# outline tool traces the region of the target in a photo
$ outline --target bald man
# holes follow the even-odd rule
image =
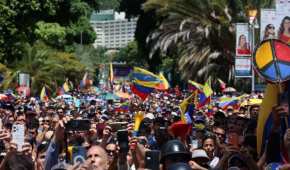
[[[94,146],[91,146],[87,153],[87,159],[90,164],[94,167],[94,170],[107,170],[109,166],[108,161],[108,157],[106,151],[101,147],[97,145],[92,145]]]

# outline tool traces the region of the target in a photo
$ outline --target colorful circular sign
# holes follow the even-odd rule
[[[253,63],[257,72],[264,78],[268,81],[275,83],[278,83],[286,81],[290,79],[290,46],[287,44],[279,40],[275,39],[271,39],[261,42],[261,43],[256,49],[254,54]]]

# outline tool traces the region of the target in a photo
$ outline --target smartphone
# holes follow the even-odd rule
[[[191,140],[191,145],[192,149],[197,149],[199,146],[199,141],[195,139]]]
[[[113,132],[115,132],[119,130],[126,129],[127,128],[127,124],[129,123],[126,122],[112,122],[114,123],[109,123],[109,125],[112,129]]]
[[[25,132],[25,126],[22,124],[13,124],[12,127],[12,142],[16,144],[17,144],[17,151],[21,151],[22,149],[23,144],[24,146]]]
[[[70,120],[65,126],[65,130],[68,131],[88,131],[90,128],[90,120],[86,119],[81,119],[79,120]]]
[[[74,165],[78,163],[82,163],[81,164],[85,162],[86,158],[86,152],[87,152],[85,148],[86,147],[80,146],[74,146],[72,149],[72,162]]]
[[[117,138],[118,144],[120,148],[120,152],[123,153],[127,153],[129,150],[129,146],[128,131],[126,130],[118,130],[117,133]]]
[[[152,150],[150,151],[146,151],[145,154],[145,169],[154,170],[159,170],[159,165],[160,155],[160,151],[156,150]]]

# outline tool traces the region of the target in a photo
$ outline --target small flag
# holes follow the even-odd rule
[[[80,88],[84,88],[92,84],[92,80],[91,82],[88,78],[88,73],[86,72],[83,77],[83,78],[80,83]]]
[[[110,82],[113,82],[114,78],[113,65],[114,64],[110,63],[110,77],[109,78]]]
[[[44,102],[44,101],[48,101],[48,97],[47,92],[45,86],[43,86],[43,87],[40,94],[40,100]]]
[[[195,108],[194,103],[194,101],[196,98],[197,93],[195,92],[193,93],[187,98],[182,101],[179,106],[180,107],[181,115],[181,121],[187,124],[191,124],[192,122],[192,121],[191,117],[193,113]]]
[[[188,82],[189,84],[189,90],[193,91],[197,90],[202,91],[203,87],[204,86],[194,81],[189,80]]]
[[[62,87],[64,91],[65,92],[69,92],[70,90],[70,88],[67,80],[66,80],[63,85]]]
[[[144,101],[148,96],[148,95],[155,89],[146,87],[136,84],[137,83],[133,83],[132,85],[131,83],[131,91],[138,96]]]
[[[208,80],[203,87],[202,91],[199,94],[199,99],[198,108],[201,108],[202,107],[210,102],[210,98],[213,93],[213,91],[210,85],[210,84],[209,80]]]

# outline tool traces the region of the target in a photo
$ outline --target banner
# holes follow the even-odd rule
[[[281,22],[279,22],[278,35],[277,33],[278,39],[279,39],[289,44],[290,44],[290,1],[288,0],[276,0],[276,10],[277,20]]]
[[[235,60],[235,76],[238,77],[251,77],[251,58],[249,57],[236,57]]]
[[[280,22],[277,18],[276,11],[275,9],[261,9],[261,21],[260,26],[261,24],[260,35],[260,40],[273,39],[277,38],[279,26],[280,26]]]
[[[236,56],[251,56],[250,44],[249,39],[249,28],[247,23],[237,23],[236,26]]]

